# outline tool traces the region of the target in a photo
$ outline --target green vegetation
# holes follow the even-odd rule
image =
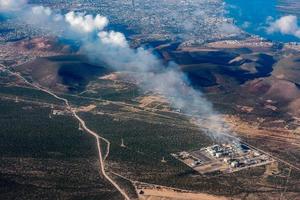
[[[61,101],[56,99],[50,95],[36,89],[30,88],[21,87],[13,86],[1,86],[0,84],[0,95],[3,96],[7,96],[12,97],[12,98],[17,96],[19,98],[26,98],[27,100],[44,102],[56,104],[62,104],[63,102]]]
[[[86,92],[80,94],[81,96],[86,97],[96,98],[100,98],[104,100],[117,101],[121,101],[130,103],[134,103],[133,99],[137,97],[141,94],[139,87],[131,83],[128,83],[120,81],[105,80],[101,79],[96,79],[98,80],[91,81],[89,85],[86,88]],[[87,91],[92,90],[92,93]]]
[[[84,133],[78,130],[78,123],[70,116],[53,116],[49,119],[50,108],[44,108],[26,103],[15,103],[11,101],[4,101],[2,100],[0,104],[0,134],[1,138],[0,145],[0,152],[2,156],[21,156],[46,157],[51,157],[51,155],[63,155],[63,157],[95,156],[95,140]]]
[[[96,143],[94,138],[79,130],[77,121],[72,116],[53,116],[49,119],[50,108],[34,104],[21,102],[17,103],[7,100],[1,100],[0,105],[0,153],[1,157],[0,168],[0,193],[1,199],[17,199],[21,197],[25,199],[105,199],[120,200],[120,194],[109,184],[99,176],[99,166]]]
[[[266,167],[257,167],[231,174],[214,174],[207,176],[202,176],[170,156],[171,153],[187,150],[197,149],[214,143],[209,137],[190,123],[187,117],[178,113],[139,108],[135,100],[142,93],[136,85],[116,80],[103,80],[97,78],[110,72],[101,67],[96,69],[82,59],[70,57],[56,57],[34,61],[36,66],[26,65],[17,68],[22,74],[26,74],[28,78],[54,90],[60,96],[69,100],[73,108],[93,104],[97,106],[93,111],[78,113],[86,122],[87,126],[109,140],[111,144],[111,149],[106,167],[109,172],[114,171],[134,180],[197,191],[230,196],[244,197],[250,194],[259,194],[261,198],[272,193],[279,193],[286,183],[287,168],[281,166],[278,175],[266,174]],[[67,197],[94,199],[121,199],[116,192],[100,178],[98,173],[99,169],[95,139],[83,132],[78,130],[78,122],[68,113],[48,117],[51,110],[49,104],[55,104],[57,109],[63,110],[62,102],[45,93],[33,89],[14,86],[2,86],[0,90],[0,96],[11,98],[0,101],[0,135],[2,139],[0,143],[0,154],[3,158],[0,164],[0,184],[9,186],[7,188],[12,196],[15,187],[20,194],[27,190],[34,190],[41,194],[52,194],[47,198],[54,199],[60,198],[63,192],[68,191]],[[214,59],[218,63],[185,66],[187,72],[203,71],[205,65],[205,72],[197,74],[196,80],[200,77],[210,74],[212,78],[204,81],[212,81],[213,87],[207,88],[208,98],[220,113],[233,114],[239,113],[241,117],[255,118],[259,117],[274,117],[274,113],[262,111],[263,99],[259,100],[240,85],[238,63],[236,68],[222,67],[232,72],[219,70],[219,62],[227,62],[237,56],[232,54],[228,58],[226,53],[224,60]],[[239,112],[237,105],[254,107],[253,114]],[[298,184],[299,173],[293,172],[289,186]],[[50,83],[44,80],[44,74],[52,75]],[[198,63],[213,59],[207,54],[205,60],[194,60]],[[299,187],[290,187],[291,192],[299,192]],[[102,141],[102,151],[105,155],[106,144]],[[126,186],[128,182],[115,177],[122,184]],[[21,99],[18,103],[13,102],[16,95]],[[123,138],[126,148],[120,147]],[[215,75],[222,77],[216,82]],[[45,64],[44,68],[36,67],[41,64]],[[167,163],[160,162],[163,156]],[[7,173],[6,169],[12,170],[11,174]],[[40,188],[35,185],[41,185],[47,189]],[[245,81],[249,78],[246,72]],[[212,73],[206,73],[212,69]],[[28,200],[33,197],[27,196]]]

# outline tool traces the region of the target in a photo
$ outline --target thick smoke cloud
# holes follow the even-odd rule
[[[204,124],[209,125],[208,135],[216,141],[227,142],[232,142],[233,139],[225,136],[231,134],[230,130],[223,120],[213,108],[213,105],[204,97],[202,93],[191,87],[187,78],[175,63],[171,63],[167,66],[165,66],[152,54],[148,51],[142,48],[132,49],[128,46],[117,46],[104,43],[100,40],[87,43],[83,46],[84,50],[92,60],[106,63],[116,70],[129,71],[134,78],[139,81],[139,86],[145,91],[152,91],[167,98],[170,103],[174,108],[179,109],[184,113],[193,116],[197,115],[198,117],[193,121],[198,125]]]
[[[277,20],[272,22],[273,21],[269,22],[270,26],[267,28],[267,32],[271,34],[273,33],[280,32],[281,34],[292,35],[296,37],[300,38],[300,26],[298,25],[298,21],[297,16],[291,15],[287,15],[289,16],[284,16]]]
[[[170,63],[167,67],[149,51],[142,48],[131,49],[123,33],[112,31],[106,31],[104,30],[108,24],[107,18],[99,15],[94,16],[90,15],[85,15],[81,13],[70,12],[64,15],[52,11],[51,9],[40,6],[35,6],[23,11],[23,15],[36,19],[35,21],[25,22],[40,27],[47,19],[47,24],[54,34],[58,30],[63,29],[62,33],[64,37],[80,40],[82,50],[93,62],[104,62],[114,69],[120,71],[127,71],[132,73],[139,82],[140,87],[145,91],[152,91],[166,97],[174,108],[180,109],[184,113],[192,116],[196,115],[201,116],[195,121],[199,124],[204,122],[200,119],[206,119],[210,127],[210,131],[208,135],[214,139],[221,141],[228,140],[223,134],[229,134],[230,130],[226,127],[226,123],[219,117],[218,113],[214,111],[212,104],[206,100],[202,93],[196,90],[191,87],[187,78],[175,63]],[[96,34],[96,38],[88,36]],[[23,17],[25,21],[29,18]],[[75,36],[79,33],[79,37]]]
[[[113,31],[105,32],[107,31],[102,31],[98,33],[98,36],[102,43],[107,44],[113,45],[115,46],[124,47],[128,46],[128,44],[125,37],[123,33]]]
[[[70,24],[72,28],[76,29],[78,31],[82,31],[88,33],[98,30],[101,30],[108,25],[108,19],[105,17],[98,15],[97,14],[94,18],[92,15],[85,15],[81,13],[70,12],[65,15],[65,20]]]
[[[41,16],[51,16],[52,12],[53,11],[49,8],[41,6],[34,6],[36,7],[32,7],[32,14],[36,16],[36,15]]]

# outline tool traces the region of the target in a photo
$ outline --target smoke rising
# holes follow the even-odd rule
[[[138,80],[140,88],[146,91],[151,91],[167,98],[173,108],[175,108],[188,115],[192,116],[196,116],[193,122],[201,128],[203,126],[209,127],[207,134],[209,136],[215,141],[226,142],[233,141],[233,139],[225,136],[232,133],[218,113],[213,109],[213,105],[208,101],[200,91],[196,90],[191,86],[187,77],[179,68],[179,66],[174,63],[169,63],[169,66],[164,66],[161,61],[148,51],[141,48],[136,49],[132,49],[128,46],[114,46],[107,44],[102,44],[100,40],[99,41],[87,44],[83,47],[85,52],[94,60],[103,61],[116,70],[120,70],[134,72],[131,76]]]
[[[98,36],[102,43],[105,44],[117,46],[121,47],[125,47],[129,45],[128,44],[125,37],[123,33],[113,31],[105,32],[107,31],[102,31],[98,33]]]
[[[186,76],[175,63],[169,63],[167,67],[149,51],[142,48],[131,49],[124,34],[119,32],[103,30],[108,26],[108,19],[100,15],[93,16],[80,13],[70,12],[64,15],[59,13],[55,13],[49,8],[41,6],[29,7],[22,14],[26,16],[31,15],[31,18],[35,18],[34,25],[39,26],[47,21],[48,28],[54,32],[60,30],[64,37],[80,40],[81,44],[81,51],[85,53],[93,62],[105,62],[112,68],[119,71],[123,71],[134,72],[135,79],[139,81],[140,88],[145,91],[151,91],[162,95],[169,100],[170,103],[174,108],[179,109],[185,114],[193,116],[199,116],[195,121],[201,130],[201,123],[209,124],[209,136],[215,140],[222,141],[230,141],[225,135],[230,133],[230,129],[227,128],[226,124],[223,120],[213,108],[212,104],[206,99],[200,91],[194,89],[190,84]],[[97,33],[95,38],[89,36]],[[75,37],[78,33],[81,37]],[[25,16],[24,20],[28,20]]]
[[[78,31],[82,31],[88,33],[98,30],[101,30],[108,25],[108,19],[105,17],[98,15],[97,14],[94,18],[92,15],[85,15],[81,13],[70,12],[65,15],[65,19],[70,25],[70,26]]]
[[[46,16],[50,16],[52,14],[52,10],[49,8],[41,6],[34,6],[36,7],[32,7],[32,13],[33,15]]]

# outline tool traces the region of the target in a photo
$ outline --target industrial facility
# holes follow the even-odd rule
[[[253,167],[261,166],[269,164],[276,161],[273,158],[246,145],[247,144],[235,143],[230,144],[217,144],[210,146],[197,150],[189,152],[185,151],[177,153],[171,155],[180,161],[184,163],[198,172],[202,174],[217,173],[230,173]]]

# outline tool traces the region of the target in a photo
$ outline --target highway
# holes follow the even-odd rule
[[[115,181],[108,176],[105,170],[105,161],[109,155],[110,151],[110,143],[107,139],[102,137],[95,132],[89,129],[86,125],[85,121],[81,118],[79,117],[75,111],[71,106],[68,100],[64,98],[58,96],[52,92],[35,84],[31,83],[18,73],[13,72],[6,68],[4,65],[0,64],[0,67],[2,67],[2,71],[5,71],[12,75],[16,76],[22,80],[27,84],[54,97],[55,98],[64,102],[66,106],[66,107],[78,121],[82,127],[84,131],[85,131],[89,134],[95,137],[97,143],[98,153],[100,165],[100,171],[104,178],[112,184],[120,193],[124,198],[126,200],[130,200],[129,196],[126,193]],[[101,148],[101,144],[100,140],[102,140],[107,144],[106,153],[103,159]]]

